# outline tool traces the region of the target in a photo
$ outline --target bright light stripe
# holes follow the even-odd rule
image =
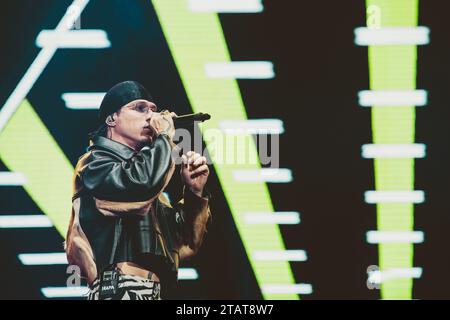
[[[0,111],[0,134],[8,121],[17,109],[20,104],[25,98],[53,56],[57,49],[57,46],[49,46],[40,50],[38,55],[28,69],[20,81],[3,106]],[[76,7],[75,13],[72,11],[67,10],[55,29],[55,31],[63,31],[68,30],[79,17],[85,7],[89,2],[89,0],[74,0],[72,4],[69,8]]]
[[[244,215],[245,222],[248,224],[281,224],[285,225],[298,224],[300,223],[300,217],[299,212],[245,212]]]
[[[26,184],[27,180],[24,174],[15,172],[0,172],[0,186],[21,186]]]
[[[362,46],[396,45],[425,45],[429,43],[429,28],[425,27],[390,27],[372,28],[360,27],[355,29],[355,44]]]
[[[421,231],[368,231],[366,234],[366,241],[371,244],[388,243],[422,243],[424,240],[424,233]]]
[[[366,144],[362,146],[362,157],[367,159],[382,158],[424,158],[426,154],[426,144]]]
[[[207,133],[220,131],[220,120],[247,120],[247,114],[237,82],[233,79],[217,79],[213,81],[206,76],[204,67],[206,63],[219,61],[223,62],[231,60],[218,15],[207,13],[198,15],[187,10],[186,0],[153,0],[152,2],[182,81],[193,112],[207,112],[214,115],[210,120],[202,124],[201,128],[204,129],[204,139],[210,153],[214,137]],[[245,150],[251,154],[255,162],[242,164],[238,163],[228,164],[224,162],[214,161],[215,168],[235,223],[256,278],[258,285],[271,284],[294,284],[295,280],[289,262],[281,261],[255,261],[250,253],[255,250],[285,250],[284,244],[278,225],[248,225],[243,218],[243,212],[273,212],[274,210],[267,184],[260,182],[250,184],[237,182],[233,178],[233,170],[240,169],[260,169],[257,148],[251,135],[245,137],[250,142]],[[277,294],[263,293],[263,299],[299,299],[298,294]],[[222,141],[217,146],[217,150],[225,150],[224,139],[218,139]]]
[[[41,50],[3,106],[0,111],[0,155],[4,163],[10,170],[24,172],[29,182],[23,187],[44,213],[50,217],[60,234],[64,236],[68,226],[68,219],[67,212],[70,212],[70,203],[63,199],[70,199],[72,191],[70,186],[74,169],[29,103],[25,98],[53,56],[56,51],[57,47],[49,45]],[[55,31],[63,31],[71,28],[90,0],[74,0],[56,27]],[[40,160],[32,163],[31,159]],[[68,10],[73,8],[74,7],[78,10]],[[40,170],[35,170],[37,165]]]
[[[421,278],[422,274],[422,268],[418,267],[413,268],[396,268],[380,271],[374,271],[369,274],[368,281],[377,284],[389,281],[395,279],[403,278],[404,279],[410,278],[417,279]]]
[[[279,183],[288,183],[293,180],[292,173],[290,169],[273,168],[264,168],[260,169],[236,170],[232,171],[234,180],[240,182],[256,182]]]
[[[221,130],[228,134],[280,134],[284,133],[283,121],[279,119],[254,119],[250,120],[225,120],[220,122],[220,126]]]
[[[65,93],[60,96],[65,102],[67,108],[72,109],[77,109],[75,110],[81,109],[85,110],[88,109],[99,109],[102,100],[106,92],[98,92],[82,93],[75,92],[71,93]]]
[[[41,293],[47,298],[67,298],[86,297],[89,291],[88,287],[44,287],[46,288],[41,288]]]
[[[23,173],[28,181],[23,187],[30,197],[42,211],[49,217],[60,234],[64,237],[68,227],[71,209],[71,204],[70,200],[72,195],[72,181],[74,168],[37,114],[27,100],[24,100],[0,134],[0,155],[3,162],[10,171]]]
[[[0,215],[0,228],[48,228],[53,226],[53,224],[49,218],[45,215]]]
[[[275,77],[272,63],[267,61],[234,61],[232,62],[210,62],[205,64],[205,70],[207,77],[212,78],[227,79],[270,79]]]
[[[296,294],[307,295],[312,294],[313,290],[312,286],[309,284],[265,284],[261,287],[263,294],[277,295],[278,294]]]
[[[67,260],[66,253],[29,253],[27,254],[19,254],[18,257],[22,264],[25,265],[64,265],[68,264]]]
[[[197,280],[199,276],[197,270],[193,268],[179,268],[178,273],[178,280]]]
[[[66,253],[63,252],[59,253],[37,253],[19,254],[18,257],[23,265],[41,266],[50,265],[67,265],[68,263]],[[179,268],[178,277],[179,280],[197,280],[199,276],[197,270],[193,268]]]
[[[359,105],[365,107],[386,107],[384,106],[393,107],[400,107],[421,106],[425,106],[428,101],[428,96],[426,90],[363,90],[358,93],[359,101]]]
[[[270,261],[307,261],[307,256],[306,251],[302,250],[260,250],[252,252],[252,255],[255,260]]]
[[[387,46],[369,46],[368,50],[370,83],[369,89],[374,91],[401,90],[416,91],[417,53],[417,47],[413,45],[389,45]],[[413,144],[415,140],[415,127],[416,109],[414,105],[407,107],[376,107],[371,109],[373,144]],[[415,186],[414,177],[414,159],[391,159],[374,159],[375,190],[414,190]],[[380,27],[417,27],[419,5],[417,0],[366,0],[367,7],[374,6],[380,9]],[[414,205],[410,203],[380,203],[376,205],[377,219],[377,229],[382,231],[386,230],[409,231],[414,231]],[[378,246],[379,260],[378,264],[381,271],[395,268],[413,268],[414,254],[414,245],[410,243],[380,243]],[[413,279],[397,279],[381,284],[380,293],[382,299],[412,299]]]
[[[261,0],[188,0],[188,10],[195,12],[222,13],[257,13],[262,12],[264,8]]]
[[[44,48],[48,46],[62,48],[91,49],[109,48],[111,44],[105,31],[101,30],[74,30],[64,31],[42,30],[39,34],[36,40],[36,47]]]
[[[413,191],[365,191],[365,202],[370,204],[383,203],[412,203],[417,204],[425,202],[425,195],[423,191],[419,190],[415,190]]]

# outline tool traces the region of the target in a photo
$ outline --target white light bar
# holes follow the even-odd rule
[[[199,276],[197,270],[193,268],[179,268],[178,273],[178,280],[197,280]]]
[[[29,254],[19,254],[18,257],[20,261],[21,261],[23,265],[63,265],[68,264],[66,253],[31,253]]]
[[[27,183],[27,179],[26,178],[22,173],[10,172],[0,172],[0,186],[21,186]]]
[[[49,287],[41,288],[41,293],[47,298],[70,298],[83,297],[87,297],[89,291],[88,287],[85,287],[81,286],[79,287]]]
[[[422,243],[424,240],[424,233],[421,231],[368,231],[366,234],[366,238],[367,242],[371,244],[386,243]]]
[[[0,131],[2,131],[4,127],[11,117],[15,112],[20,104],[26,97],[28,93],[35,83],[49,62],[52,58],[56,51],[57,47],[46,47],[41,50],[17,85],[0,110]],[[74,0],[67,10],[54,31],[64,31],[70,29],[79,18],[89,1],[90,0]]]
[[[235,181],[242,182],[256,182],[279,183],[288,183],[292,181],[292,173],[290,169],[270,168],[261,168],[263,169],[233,170],[233,177]]]
[[[93,30],[64,30],[60,31],[50,30],[42,30],[39,34],[36,40],[36,46],[43,48],[48,46],[52,47],[63,48],[92,49],[107,48],[111,46],[111,44],[105,31],[92,29]]]
[[[261,0],[188,0],[188,10],[195,12],[203,12],[226,13],[257,13],[262,12],[264,8]]]
[[[35,265],[33,266],[42,265],[64,265],[68,264],[66,253],[34,253],[30,254],[19,254],[18,257],[23,265]],[[197,270],[193,268],[179,268],[178,279],[181,280],[198,280],[198,275]]]
[[[426,27],[420,26],[418,27],[384,27],[376,29],[376,28],[359,27],[354,30],[355,36],[355,44],[361,46],[391,45],[425,45],[429,43],[429,36],[430,30]]]
[[[285,211],[287,212],[248,212],[244,213],[244,219],[247,224],[274,224],[285,225],[300,224],[300,216],[299,212],[291,212]]]
[[[365,107],[383,107],[387,106],[392,107],[398,107],[425,106],[428,102],[428,94],[426,90],[363,90],[358,93],[359,105]]]
[[[311,285],[309,284],[265,284],[261,286],[261,289],[264,294],[304,294],[302,295],[312,294],[313,290]]]
[[[102,92],[80,93],[75,92],[73,93],[65,93],[60,96],[65,102],[67,108],[72,109],[99,109],[102,100],[106,92]]]
[[[252,256],[255,260],[268,261],[307,261],[307,253],[303,250],[257,250],[252,252]]]
[[[48,228],[53,226],[53,224],[49,218],[45,215],[2,215],[0,218],[0,228]]]
[[[236,61],[232,62],[213,62],[205,64],[205,71],[207,76],[211,78],[222,78],[245,79],[270,79],[275,77],[272,63],[267,61]]]
[[[362,157],[367,159],[390,158],[424,158],[426,154],[426,144],[366,144],[362,146]]]
[[[365,191],[365,202],[370,204],[383,203],[413,203],[417,204],[425,202],[425,196],[424,192],[419,190],[413,191]]]
[[[418,267],[413,268],[397,268],[389,269],[381,271],[374,271],[369,273],[368,281],[372,283],[379,284],[390,280],[397,279],[408,279],[412,278],[417,279],[422,276],[422,268]]]
[[[253,119],[251,120],[226,120],[220,121],[220,129],[227,134],[280,134],[284,133],[283,121],[279,119]]]

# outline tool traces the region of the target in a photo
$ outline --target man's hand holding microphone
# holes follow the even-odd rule
[[[209,169],[206,158],[200,154],[193,151],[188,151],[187,153],[182,155],[182,161],[180,173],[183,183],[195,194],[200,197],[202,196],[204,187],[207,181],[209,174]],[[175,134],[175,127],[173,119],[178,117],[176,113],[163,110],[162,112],[153,114],[150,120],[150,124],[156,136],[163,134],[167,134],[171,141],[172,141]]]

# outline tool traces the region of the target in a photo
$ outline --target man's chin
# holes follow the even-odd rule
[[[143,142],[148,143],[153,143],[154,141],[154,136],[152,135],[146,135]]]

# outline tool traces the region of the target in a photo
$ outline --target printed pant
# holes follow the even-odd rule
[[[160,295],[160,291],[161,287],[159,282],[137,276],[131,275],[125,275],[121,274],[119,277],[117,294],[109,298],[104,299],[107,300],[161,300]],[[99,300],[99,296],[100,282],[98,278],[91,284],[87,299],[90,300]]]

